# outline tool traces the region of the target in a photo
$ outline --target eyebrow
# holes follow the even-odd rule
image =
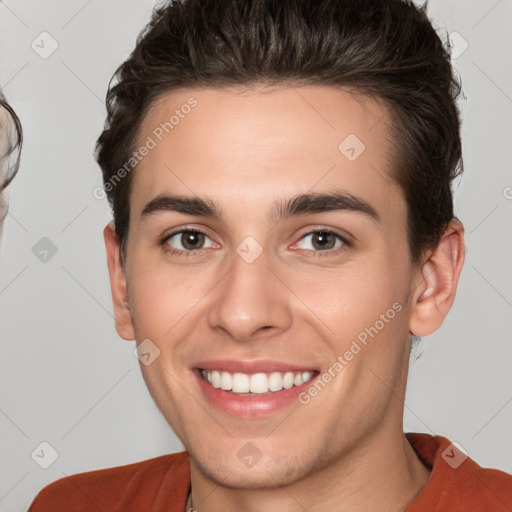
[[[380,222],[380,218],[376,210],[366,201],[344,191],[333,191],[326,193],[312,193],[300,194],[278,203],[274,206],[271,216],[276,223],[285,218],[290,217],[330,211],[351,211],[363,214],[376,222]],[[141,213],[141,218],[143,219],[153,215],[171,211],[193,216],[200,216],[222,220],[222,212],[220,207],[210,199],[178,195],[159,195],[147,203]]]

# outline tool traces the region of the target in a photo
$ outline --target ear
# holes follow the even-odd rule
[[[120,245],[118,237],[115,231],[114,223],[110,222],[103,231],[107,255],[108,268],[109,272],[114,311],[115,327],[119,336],[125,340],[130,341],[135,339],[134,330],[128,303],[126,281],[123,267],[122,267],[120,255]]]
[[[450,223],[442,236],[438,245],[421,267],[412,296],[412,310],[409,329],[412,334],[421,337],[426,336],[434,332],[441,326],[453,303],[459,278],[464,262],[465,255],[464,234],[464,228],[458,220],[453,219]]]

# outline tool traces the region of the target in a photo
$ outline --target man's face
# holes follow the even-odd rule
[[[400,189],[390,177],[389,119],[383,106],[368,97],[351,95],[332,88],[311,86],[252,91],[193,89],[171,92],[154,104],[141,126],[136,147],[152,147],[136,168],[132,183],[126,269],[129,304],[136,340],[145,344],[151,364],[141,364],[143,374],[155,402],[204,474],[227,485],[250,487],[287,484],[365,448],[401,430],[403,405],[396,397],[404,391],[409,353],[410,294],[418,270],[411,264],[406,232],[406,204]],[[292,201],[296,196],[340,194],[338,201]],[[161,128],[178,109],[172,129]],[[189,198],[192,202],[164,200],[166,196]],[[237,392],[218,388],[219,378],[224,388],[234,384]],[[200,206],[196,201],[205,201],[217,215]],[[247,381],[259,393],[246,394]],[[298,376],[302,371],[309,381],[303,384]],[[261,392],[270,386],[278,391]]]

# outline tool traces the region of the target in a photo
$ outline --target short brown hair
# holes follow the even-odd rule
[[[394,146],[392,177],[403,190],[408,209],[408,237],[412,261],[419,262],[425,250],[435,248],[448,223],[454,218],[451,181],[463,171],[459,112],[456,103],[461,87],[452,69],[449,53],[426,15],[426,4],[418,8],[411,0],[175,0],[155,10],[150,22],[140,35],[131,56],[117,69],[107,95],[107,118],[104,130],[97,141],[96,154],[105,185],[130,158],[139,127],[148,109],[157,98],[173,90],[194,87],[222,88],[227,86],[264,84],[325,85],[358,91],[384,101],[390,114]],[[129,225],[129,199],[132,174],[128,175],[106,191],[114,216],[116,232],[124,249]]]

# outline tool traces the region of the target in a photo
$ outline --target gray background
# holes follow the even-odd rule
[[[0,429],[0,510],[6,512],[24,511],[43,485],[72,473],[130,463],[183,449],[149,397],[133,352],[134,343],[122,341],[115,333],[102,230],[111,217],[107,202],[93,198],[93,189],[101,184],[100,172],[93,159],[91,150],[104,122],[103,100],[110,75],[132,49],[137,34],[147,20],[154,2],[149,0],[68,0],[37,2],[10,0],[0,3],[0,85],[22,119],[26,136],[21,171],[9,191],[10,211],[6,221],[0,257]],[[413,355],[405,407],[404,430],[442,434],[463,446],[478,463],[512,473],[512,340],[511,336],[512,280],[512,176],[509,167],[511,161],[512,75],[508,54],[512,44],[512,0],[439,0],[431,2],[429,12],[439,26],[460,34],[468,47],[459,39],[455,66],[463,81],[466,99],[462,101],[465,177],[456,184],[456,213],[466,226],[467,258],[454,308],[440,331],[422,341],[419,360]],[[47,470],[39,466],[51,462],[52,450],[39,443],[46,441],[59,455]],[[53,43],[59,47],[45,58]],[[47,248],[46,262],[40,251]]]

